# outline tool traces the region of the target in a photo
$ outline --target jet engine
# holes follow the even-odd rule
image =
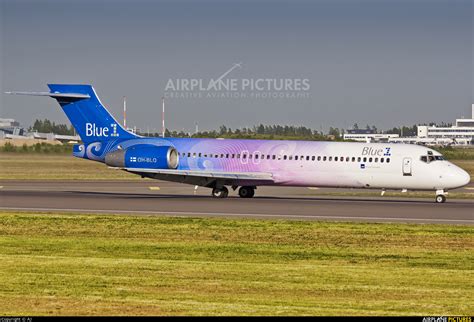
[[[120,149],[106,154],[105,159],[105,163],[111,167],[130,168],[142,168],[165,169],[177,169],[179,162],[179,157],[175,148],[170,146],[157,146],[146,144],[138,144],[125,149]]]

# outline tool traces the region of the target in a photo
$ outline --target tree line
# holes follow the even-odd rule
[[[268,125],[260,124],[252,127],[246,127],[233,129],[224,125],[215,130],[203,131],[197,133],[193,133],[166,129],[165,136],[168,137],[220,138],[251,139],[279,139],[308,140],[342,140],[345,130],[334,127],[330,127],[327,134],[304,126],[284,125]],[[47,119],[41,120],[37,119],[29,130],[45,133],[52,133],[66,135],[74,135],[75,131],[72,125],[58,124]],[[401,136],[417,136],[417,125],[407,126],[395,127],[382,132],[389,134],[398,134]],[[157,137],[161,137],[161,132],[148,133],[138,130],[137,133],[146,136]],[[366,125],[365,129],[378,132],[377,126]],[[355,123],[352,128],[359,129],[358,123]],[[441,123],[441,126],[450,126],[450,124]],[[429,123],[430,126],[437,125],[434,123]]]
[[[51,122],[48,118],[43,120],[36,119],[33,125],[29,130],[32,131],[36,131],[42,133],[51,133],[63,135],[74,135],[75,131],[72,125],[60,124],[56,124],[55,122]]]
[[[222,124],[217,130],[203,131],[196,133],[187,133],[183,131],[171,131],[167,129],[165,132],[165,137],[177,137],[210,138],[223,138],[246,139],[283,139],[287,138],[295,140],[326,140],[329,138],[322,133],[304,126],[278,125],[266,125],[260,124],[255,126],[233,129]],[[156,137],[161,136],[161,133],[143,133],[139,132],[139,134]],[[338,135],[336,139],[341,139]]]

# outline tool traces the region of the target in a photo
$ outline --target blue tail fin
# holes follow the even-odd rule
[[[137,138],[138,136],[124,129],[113,117],[102,104],[91,85],[47,84],[51,92],[58,95],[49,95],[56,99],[61,106],[84,143],[89,143],[99,141],[106,141],[112,139],[128,139]]]

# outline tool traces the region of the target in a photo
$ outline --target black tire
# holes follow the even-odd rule
[[[242,186],[239,190],[239,196],[242,198],[251,198],[253,197],[255,193],[255,189],[253,187],[247,186]]]
[[[219,189],[218,188],[214,188],[212,191],[212,196],[215,198],[226,198],[228,195],[228,189],[225,187],[223,187]]]
[[[446,199],[447,198],[443,195],[437,195],[435,199],[435,202],[438,203],[445,203]]]

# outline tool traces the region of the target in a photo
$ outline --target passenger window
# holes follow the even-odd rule
[[[384,158],[381,158],[380,161],[382,164],[384,162]]]
[[[363,162],[367,162],[367,158],[365,156],[363,159]]]
[[[350,160],[350,158],[348,157],[346,157],[346,162],[349,162]]]
[[[246,159],[247,157],[246,153],[245,155],[244,153],[242,156],[243,159]]]
[[[328,161],[332,161],[332,157],[331,155],[328,159]]]
[[[255,159],[259,159],[259,155],[257,153],[255,156]]]
[[[321,156],[318,156],[317,159],[319,161],[321,161]]]
[[[272,159],[275,160],[276,159],[276,155],[272,155]]]
[[[341,157],[340,160],[342,163],[344,161],[344,157]]]
[[[283,158],[285,160],[287,160],[287,155],[284,155]]]
[[[298,160],[298,156],[295,156],[295,160]]]
[[[361,157],[358,157],[357,160],[357,162],[361,162]]]
[[[336,161],[338,161],[338,157],[337,156],[333,159]]]
[[[356,158],[354,157],[352,157],[352,162],[355,162],[356,160]]]
[[[292,156],[288,156],[290,157],[287,159],[292,160]]]
[[[315,156],[312,156],[311,160],[314,161],[315,161]]]
[[[373,158],[371,156],[369,159],[370,164],[372,162]]]
[[[267,155],[267,160],[269,160],[271,156],[272,155]]]
[[[390,158],[387,158],[386,161],[386,163],[390,163]]]

